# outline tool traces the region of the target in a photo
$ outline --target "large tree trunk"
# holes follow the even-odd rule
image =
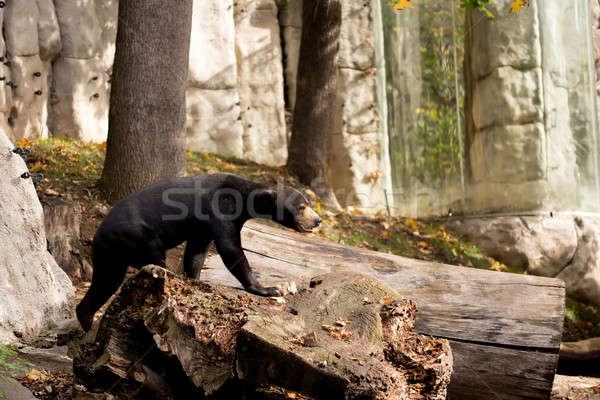
[[[338,55],[341,23],[341,2],[337,0],[303,0],[303,25],[299,58],[297,92],[287,166],[291,173],[298,176],[299,180],[308,185],[331,205],[339,207],[327,179],[329,138],[329,126],[337,92]]]
[[[102,319],[96,340],[83,345],[74,361],[75,382],[74,399],[98,398],[97,393],[107,393],[122,398],[202,398],[202,394],[213,394],[215,399],[245,399],[244,393],[223,393],[225,384],[237,379],[276,386],[301,393],[316,399],[341,400],[444,399],[452,371],[452,356],[448,341],[417,335],[413,327],[416,305],[375,279],[357,274],[335,273],[318,276],[296,294],[279,298],[279,303],[235,289],[183,280],[159,267],[149,266],[127,282]]]
[[[185,97],[192,14],[192,0],[169,1],[155,0],[130,0],[119,2],[119,20],[112,82],[106,162],[102,177],[102,185],[110,201],[114,202],[142,187],[158,180],[183,174],[185,169]]]

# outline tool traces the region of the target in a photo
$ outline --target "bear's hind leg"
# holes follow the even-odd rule
[[[126,274],[128,265],[116,260],[107,260],[99,261],[96,256],[94,260],[92,281],[91,285],[83,299],[76,308],[76,315],[84,331],[88,331],[92,326],[94,315],[117,290],[124,279]]]
[[[187,241],[184,256],[184,273],[187,278],[199,280],[200,276],[206,257],[208,249],[212,239],[201,239],[195,238]]]

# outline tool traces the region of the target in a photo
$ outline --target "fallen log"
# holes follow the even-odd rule
[[[420,333],[448,339],[454,355],[454,370],[447,396],[452,399],[522,399],[526,398],[543,399],[549,398],[556,369],[564,315],[564,282],[555,279],[467,268],[417,260],[341,245],[323,238],[310,237],[249,221],[242,232],[242,242],[247,258],[263,284],[271,285],[289,281],[304,285],[313,276],[334,271],[366,274],[384,282],[404,296],[416,301],[419,310],[414,327]],[[240,286],[223,265],[217,254],[207,258],[203,279],[207,282],[234,287]]]
[[[232,379],[272,385],[319,399],[359,399],[368,400],[425,399],[444,400],[452,371],[452,354],[447,340],[422,336],[414,332],[415,303],[398,295],[395,291],[373,278],[358,274],[332,273],[318,276],[297,293],[274,299],[266,299],[232,288],[187,281],[159,267],[149,265],[125,283],[101,320],[96,339],[82,344],[74,360],[74,399],[107,398],[111,396],[140,399],[192,398],[208,395],[223,399],[242,398],[241,393],[223,392]]]
[[[561,343],[559,355],[561,360],[576,361],[585,361],[597,359],[600,359],[600,338],[591,338],[585,340],[574,342],[565,342]]]

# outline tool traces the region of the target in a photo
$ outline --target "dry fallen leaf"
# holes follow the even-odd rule
[[[339,332],[341,339],[346,339],[352,336],[352,333],[342,328]]]
[[[270,297],[269,299],[269,303],[273,305],[276,304],[286,304],[286,302],[285,298],[281,297]]]
[[[49,196],[59,196],[60,194],[56,191],[52,189],[48,188],[49,189],[46,189],[44,193]]]
[[[283,390],[283,394],[284,398],[289,399],[301,399],[302,397],[300,394],[293,392],[288,391],[284,389]]]
[[[303,345],[309,347],[317,347],[318,343],[317,342],[317,337],[316,332],[312,332],[299,339],[301,340]]]

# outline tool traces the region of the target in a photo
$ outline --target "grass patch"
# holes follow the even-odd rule
[[[314,208],[323,219],[322,227],[312,235],[328,238],[339,243],[422,260],[509,272],[520,272],[485,255],[477,246],[446,230],[442,224],[405,218],[387,218],[383,215],[367,215],[349,206],[344,212],[334,212],[323,205],[317,198],[313,198]],[[22,140],[17,145],[33,150],[27,163],[32,173],[43,173],[45,177],[37,192],[42,196],[48,195],[48,189],[58,194],[81,202],[84,209],[92,202],[104,202],[103,197],[96,185],[101,176],[106,148],[105,144],[85,143],[75,140],[52,138],[32,141]],[[274,185],[280,182],[310,193],[309,189],[288,174],[285,167],[274,167],[232,157],[200,152],[187,152],[187,174],[192,175],[222,172],[233,173],[249,179],[269,185]],[[583,337],[600,336],[600,311],[595,308],[567,298],[564,340],[577,340]]]
[[[313,235],[324,237],[340,243],[408,257],[470,267],[511,271],[510,268],[484,255],[476,246],[445,230],[443,226],[436,223],[419,221],[408,218],[387,218],[382,215],[367,215],[349,206],[344,212],[334,212],[328,209],[317,199],[313,197],[315,209],[323,219],[323,227]],[[77,140],[50,138],[51,139],[22,140],[18,145],[32,150],[28,165],[32,173],[42,172],[45,178],[38,190],[42,195],[50,191],[76,199],[103,201],[102,195],[96,185],[101,176],[107,144],[85,143]],[[189,175],[206,174],[221,172],[233,173],[248,179],[273,186],[279,182],[298,188],[306,193],[311,193],[293,177],[288,174],[285,167],[274,167],[234,157],[202,152],[186,152],[186,170]]]
[[[600,308],[585,304],[568,297],[566,298],[565,317],[565,333],[563,336],[563,341],[573,341],[578,340],[583,337],[600,337]]]

